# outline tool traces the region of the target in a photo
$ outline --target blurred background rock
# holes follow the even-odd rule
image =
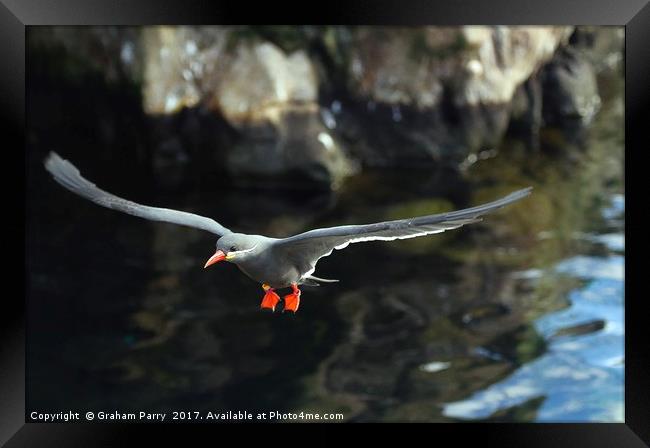
[[[497,145],[506,134],[527,140],[532,148],[540,147],[546,126],[563,129],[573,142],[598,111],[601,100],[597,77],[622,70],[623,29],[610,27],[488,27],[480,26],[419,28],[283,26],[267,27],[226,26],[222,27],[95,27],[35,27],[27,34],[32,70],[30,84],[47,90],[52,94],[33,96],[29,106],[44,113],[34,117],[33,126],[59,127],[59,132],[70,133],[79,121],[91,123],[92,147],[107,159],[117,150],[121,159],[148,167],[159,182],[170,185],[226,175],[230,182],[245,185],[335,189],[343,179],[368,167],[418,167],[456,166]],[[126,120],[131,138],[125,139],[121,122]],[[134,107],[110,107],[121,101],[131,102]]]
[[[27,124],[29,321],[28,370],[29,405],[40,410],[218,410],[344,412],[347,421],[456,421],[462,419],[521,421],[623,421],[623,317],[624,215],[623,28],[608,27],[241,27],[33,27],[28,29]],[[88,178],[107,190],[139,202],[201,213],[240,231],[280,237],[322,226],[372,222],[447,211],[488,201],[519,188],[534,186],[532,196],[474,225],[429,238],[361,244],[321,260],[317,274],[341,283],[305,290],[300,313],[294,317],[259,313],[260,288],[230,266],[203,272],[202,263],[213,251],[214,240],[204,232],[147,222],[96,207],[60,189],[44,172],[41,161],[50,149],[74,161]]]

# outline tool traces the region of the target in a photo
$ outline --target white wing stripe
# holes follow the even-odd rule
[[[428,231],[420,231],[416,233],[406,235],[394,236],[390,237],[376,236],[371,236],[356,238],[351,239],[344,243],[340,245],[333,247],[338,250],[345,248],[350,244],[359,242],[374,241],[392,241],[400,239],[407,239],[444,232],[444,230],[452,229],[451,227],[447,229],[440,229]]]

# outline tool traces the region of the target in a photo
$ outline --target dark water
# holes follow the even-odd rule
[[[230,264],[201,269],[214,249],[215,240],[203,232],[148,222],[102,209],[65,192],[32,166],[29,190],[28,267],[29,271],[28,408],[33,410],[266,411],[342,412],[348,421],[456,421],[460,419],[524,421],[623,421],[623,304],[624,228],[622,101],[620,96],[606,102],[595,123],[576,146],[551,129],[541,137],[555,150],[533,151],[512,140],[468,163],[464,172],[375,171],[349,180],[337,194],[303,192],[240,190],[202,184],[182,195],[155,190],[120,172],[102,172],[93,166],[91,153],[80,167],[98,185],[134,200],[208,215],[239,231],[279,236],[327,225],[368,222],[444,211],[480,203],[532,184],[536,190],[528,199],[488,217],[481,223],[436,236],[390,243],[378,242],[354,245],[319,262],[316,276],[341,279],[340,283],[304,290],[298,315],[268,314],[258,311],[263,291]]]
[[[530,283],[557,282],[567,279],[577,281],[581,284],[568,292],[569,307],[546,314],[534,320],[534,329],[546,342],[546,350],[541,356],[521,366],[504,379],[462,400],[444,404],[444,415],[464,418],[481,419],[513,406],[540,403],[534,414],[535,421],[624,421],[624,356],[622,348],[624,335],[623,295],[624,283],[624,239],[620,229],[624,205],[623,195],[611,195],[611,206],[602,209],[603,217],[610,227],[611,233],[595,232],[575,235],[577,239],[585,239],[590,250],[577,253],[544,270],[536,269],[514,273],[514,277]],[[499,359],[500,354],[483,351],[482,354]]]

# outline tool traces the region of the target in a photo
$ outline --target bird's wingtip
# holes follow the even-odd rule
[[[63,161],[63,160],[56,152],[52,151],[50,151],[44,160],[44,165],[48,171],[51,171],[51,168],[57,163],[59,163]]]
[[[532,186],[528,186],[528,187],[521,189],[511,194],[518,196],[519,197],[523,197],[527,196],[532,193],[533,188]]]

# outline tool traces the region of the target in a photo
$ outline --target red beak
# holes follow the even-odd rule
[[[217,250],[214,255],[211,256],[206,263],[204,267],[204,269],[210,266],[225,259],[226,258],[226,254],[222,251],[221,250]]]

